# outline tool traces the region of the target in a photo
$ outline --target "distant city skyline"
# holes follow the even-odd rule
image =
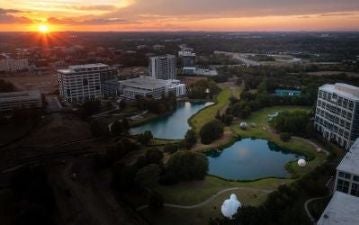
[[[303,0],[299,1],[293,0],[203,0],[183,0],[179,1],[165,0],[105,0],[101,1],[89,0],[58,0],[54,1],[46,0],[0,0],[0,31],[47,31],[44,25],[48,26],[49,31],[359,31],[359,1],[355,0]]]

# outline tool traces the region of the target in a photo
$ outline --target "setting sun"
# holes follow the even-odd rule
[[[39,32],[44,34],[49,33],[49,26],[44,24],[42,24],[38,26],[38,30]]]

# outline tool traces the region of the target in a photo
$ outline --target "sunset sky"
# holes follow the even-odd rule
[[[48,24],[51,31],[175,31],[179,30],[190,31],[359,31],[359,0],[100,0],[0,0],[0,31],[36,31],[40,24]]]

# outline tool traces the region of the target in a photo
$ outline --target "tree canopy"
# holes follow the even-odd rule
[[[207,157],[203,154],[193,152],[189,151],[178,151],[172,155],[168,161],[166,166],[167,172],[171,174],[179,180],[199,180],[204,179],[207,173],[208,169],[208,162]]]
[[[200,135],[202,144],[209,144],[218,139],[222,137],[224,132],[224,127],[222,123],[220,121],[216,120],[212,120],[204,125],[201,129],[200,131]]]

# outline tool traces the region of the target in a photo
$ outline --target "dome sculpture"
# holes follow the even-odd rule
[[[231,194],[230,198],[225,200],[222,205],[221,208],[222,215],[226,217],[226,218],[233,219],[233,217],[237,212],[240,207],[241,207],[241,203],[238,200],[236,195],[235,194]]]
[[[307,163],[305,159],[299,159],[298,162],[298,166],[300,167],[304,167],[308,164]]]

